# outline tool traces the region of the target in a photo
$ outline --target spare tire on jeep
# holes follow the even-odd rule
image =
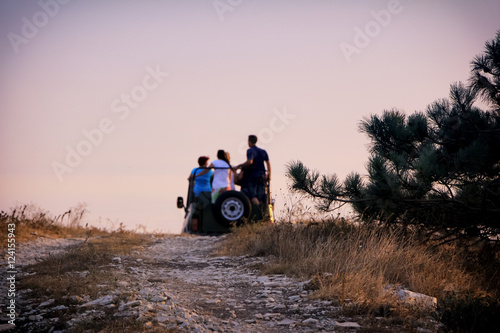
[[[237,222],[244,218],[249,218],[251,213],[251,204],[247,196],[240,192],[231,190],[221,193],[218,197],[213,207],[213,212],[216,219],[218,223],[228,228],[232,222]]]

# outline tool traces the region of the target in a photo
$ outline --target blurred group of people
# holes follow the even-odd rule
[[[235,184],[240,185],[243,193],[249,198],[252,203],[257,205],[266,203],[267,201],[265,186],[270,181],[271,175],[271,164],[266,150],[257,147],[257,137],[249,134],[248,143],[249,148],[246,153],[247,160],[239,165],[232,167],[230,161],[230,154],[222,149],[217,151],[217,159],[208,164],[209,156],[199,156],[198,161],[199,167],[193,169],[189,177],[189,181],[194,181],[194,196],[197,197],[202,192],[211,192],[211,199],[214,204],[218,196],[222,193],[229,190],[235,190]]]

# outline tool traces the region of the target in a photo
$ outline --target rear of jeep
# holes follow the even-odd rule
[[[211,192],[201,192],[196,198],[194,195],[194,181],[190,179],[188,190],[187,198],[185,206],[182,196],[177,198],[177,207],[185,210],[185,217],[182,231],[187,233],[206,234],[220,234],[230,232],[231,227],[239,225],[243,223],[249,223],[264,220],[274,222],[273,212],[274,205],[269,198],[267,204],[261,205],[252,204],[246,195],[239,191],[232,190],[224,192],[219,195],[214,203],[211,202]],[[267,197],[270,198],[270,194],[269,185],[266,186]]]

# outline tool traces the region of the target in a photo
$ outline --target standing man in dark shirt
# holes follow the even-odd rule
[[[243,181],[241,187],[241,191],[248,196],[252,203],[257,205],[262,204],[266,204],[267,200],[265,188],[266,182],[269,182],[271,178],[271,166],[267,152],[263,149],[256,146],[257,138],[255,135],[249,135],[248,140],[247,161],[237,166],[236,169],[242,168],[243,172]],[[266,171],[265,164],[267,167],[267,174]]]

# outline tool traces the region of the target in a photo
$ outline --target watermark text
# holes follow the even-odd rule
[[[243,0],[214,0],[212,3],[217,14],[220,20],[221,21],[225,21],[224,20],[226,13],[234,11],[234,9],[243,3]]]
[[[280,110],[275,108],[272,113],[273,115],[270,119],[267,127],[264,127],[254,134],[258,137],[258,143],[265,145],[270,143],[275,139],[275,134],[283,132],[296,116],[295,114],[289,113],[286,107],[284,107]],[[241,154],[245,154],[249,144],[245,141],[240,143],[237,150]]]
[[[30,20],[28,17],[21,17],[22,25],[19,33],[9,32],[7,36],[15,53],[18,54],[20,51],[20,46],[27,43],[38,35],[39,31],[49,23],[50,19],[55,17],[59,13],[61,5],[67,4],[71,0],[39,0],[38,4],[41,10],[34,13]]]
[[[84,157],[88,156],[93,152],[94,148],[99,146],[103,143],[105,136],[113,132],[116,128],[115,123],[112,118],[104,117],[98,123],[97,127],[89,129],[84,129],[81,131],[83,138],[74,146],[66,145],[66,157],[63,162],[53,161],[51,166],[60,183],[63,181],[63,177],[66,173],[70,173],[83,162]],[[118,119],[122,121],[126,119],[130,116],[131,111],[137,109],[140,103],[146,99],[149,93],[159,87],[162,82],[170,73],[164,72],[157,65],[155,69],[149,66],[145,68],[147,73],[143,78],[141,84],[133,87],[129,93],[123,93],[117,98],[112,101],[110,106],[111,112],[117,115]]]
[[[352,44],[345,42],[341,42],[339,45],[344,56],[348,63],[351,63],[353,54],[360,54],[362,50],[369,46],[372,40],[381,34],[382,30],[388,26],[392,21],[393,16],[402,12],[403,8],[399,0],[390,0],[387,5],[387,9],[382,9],[378,11],[373,10],[369,12],[373,19],[365,24],[364,28],[354,27],[354,32],[355,32]]]
[[[6,274],[7,293],[6,302],[7,308],[6,314],[8,318],[8,324],[15,325],[16,315],[16,298],[15,300],[16,292],[16,276],[17,272],[16,267],[16,240],[15,235],[16,227],[15,223],[7,223],[7,265]]]

